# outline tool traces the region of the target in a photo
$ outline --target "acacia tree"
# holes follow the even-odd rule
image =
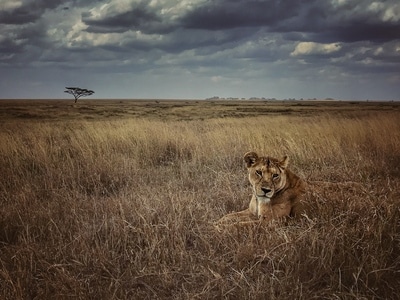
[[[74,96],[75,100],[75,104],[80,97],[89,96],[95,93],[94,92],[94,91],[86,89],[84,89],[77,87],[66,87],[66,89],[68,89],[63,92],[68,93]]]

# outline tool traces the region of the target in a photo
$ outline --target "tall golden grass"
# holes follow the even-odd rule
[[[324,299],[396,299],[400,291],[400,126],[397,113],[377,112],[350,118],[341,115],[291,116],[267,116],[186,121],[161,121],[145,119],[13,122],[1,123],[0,140],[0,298],[5,299]],[[368,190],[363,196],[349,198],[338,192],[329,194],[316,217],[287,224],[274,223],[264,228],[250,228],[215,231],[210,224],[226,213],[245,208],[250,198],[250,190],[242,158],[246,151],[255,151],[277,157],[287,154],[291,157],[291,169],[303,177],[312,180],[358,181]]]

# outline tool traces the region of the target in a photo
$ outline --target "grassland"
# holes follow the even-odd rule
[[[388,111],[400,111],[400,102],[370,102],[348,101],[229,101],[225,100],[215,101],[201,100],[197,101],[175,100],[81,100],[75,105],[72,100],[24,100],[0,100],[0,120],[19,119],[17,120],[59,121],[64,120],[68,121],[85,120],[102,120],[141,118],[166,121],[187,120],[206,120],[212,118],[239,118],[259,116],[289,115],[304,116],[310,116],[322,113],[339,114],[351,117],[356,111],[358,115],[363,112]]]
[[[357,102],[296,102],[130,101],[126,100],[94,101],[83,100],[73,106],[71,101],[0,101],[0,299],[397,299],[400,291],[400,108],[399,103]],[[264,228],[235,228],[219,232],[210,224],[226,213],[246,208],[251,193],[242,161],[243,154],[251,150],[279,157],[287,153],[291,158],[291,169],[308,180],[359,181],[367,192],[356,196],[334,190],[318,201],[314,215],[288,223],[274,223]]]

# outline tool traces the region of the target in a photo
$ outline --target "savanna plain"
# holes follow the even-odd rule
[[[74,101],[0,100],[0,299],[400,299],[400,102],[296,101],[171,101],[85,100]],[[363,192],[332,191],[315,199],[315,209],[296,220],[275,221],[265,226],[230,227],[217,231],[212,224],[226,213],[245,209],[251,197],[243,156],[248,150],[279,158],[289,154],[291,170],[305,179],[340,182],[353,181],[363,185]]]

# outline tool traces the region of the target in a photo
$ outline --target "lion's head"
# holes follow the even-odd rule
[[[286,184],[286,175],[285,171],[288,165],[289,159],[287,155],[281,160],[270,157],[260,157],[254,152],[249,152],[244,155],[244,160],[248,169],[249,176],[249,180],[252,186],[254,194],[259,202],[268,203],[270,202],[273,196],[284,188]]]

